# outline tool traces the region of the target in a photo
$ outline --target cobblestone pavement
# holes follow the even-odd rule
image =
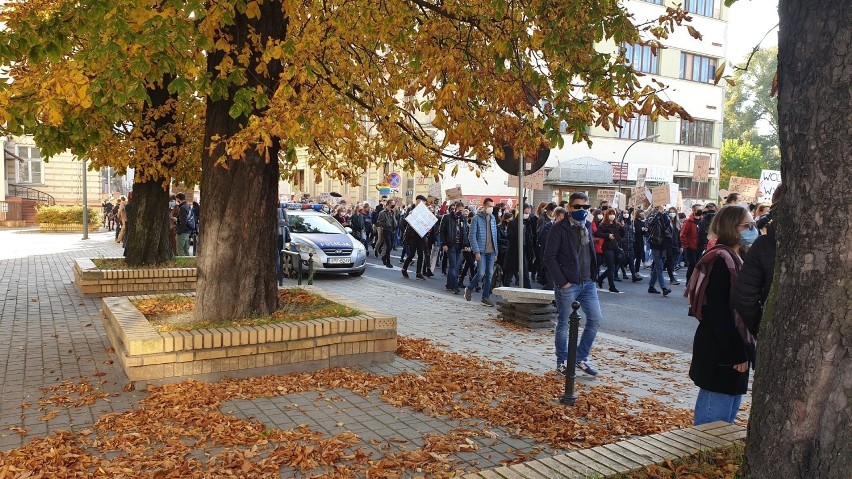
[[[5,339],[0,344],[0,361],[3,365],[0,387],[0,452],[62,429],[88,429],[102,414],[135,408],[146,393],[138,391],[123,391],[129,380],[110,356],[110,346],[99,317],[100,300],[81,297],[72,286],[72,258],[121,256],[110,232],[93,233],[88,241],[80,240],[80,234],[39,234],[26,230],[0,230],[0,331]],[[357,299],[377,309],[397,316],[399,335],[431,339],[445,349],[505,362],[516,369],[543,374],[554,367],[552,331],[509,327],[496,318],[496,310],[460,298],[376,279],[344,277],[321,277],[314,286]],[[395,449],[421,447],[425,433],[443,433],[464,425],[450,419],[433,418],[409,409],[390,406],[374,394],[358,396],[345,388],[250,400],[233,400],[222,405],[222,412],[263,422],[268,427],[289,428],[300,424],[334,435],[343,428],[355,432],[379,452],[388,448],[380,445],[393,440]],[[697,391],[687,377],[689,355],[600,333],[592,355],[602,374],[596,379],[580,378],[581,382],[619,386],[630,399],[654,397],[676,407],[691,408]],[[492,429],[495,435],[479,445],[478,451],[459,455],[469,468],[487,468],[515,458],[518,450],[536,458],[556,452],[532,440],[515,437],[505,431]],[[46,409],[38,404],[52,393],[43,389],[87,380],[95,390],[110,395],[87,405],[60,408],[54,418],[45,417]],[[368,367],[369,371],[380,375],[422,371],[423,364],[398,358],[393,364]]]

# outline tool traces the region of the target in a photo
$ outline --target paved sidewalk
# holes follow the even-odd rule
[[[82,298],[72,286],[72,258],[121,256],[121,250],[110,232],[94,233],[89,241],[82,241],[79,234],[39,234],[28,231],[0,230],[0,298],[0,331],[6,339],[0,343],[0,361],[4,365],[0,387],[0,452],[19,447],[32,440],[64,430],[87,431],[103,415],[137,408],[148,393],[124,390],[129,381],[113,358],[99,315],[100,299]],[[430,339],[449,351],[505,362],[517,371],[548,373],[554,366],[552,331],[518,329],[497,320],[495,310],[450,294],[437,294],[405,285],[367,278],[344,277],[321,277],[314,286],[348,296],[397,317],[400,336]],[[358,435],[374,455],[425,447],[433,435],[447,435],[469,426],[466,422],[389,405],[376,393],[359,395],[344,387],[319,391],[306,391],[271,397],[235,398],[220,404],[222,414],[261,423],[268,428],[290,429],[302,425],[331,436],[348,430]],[[597,379],[579,378],[584,384],[617,386],[633,402],[650,396],[678,408],[691,409],[696,392],[686,376],[689,358],[686,354],[616,337],[600,334],[592,355],[602,374]],[[523,459],[542,458],[561,452],[529,438],[493,426],[486,437],[474,437],[475,445],[456,454],[464,470],[473,471]],[[378,375],[420,374],[425,368],[424,362],[400,359],[390,364],[365,369]],[[202,460],[222,449],[200,447],[188,452]],[[56,408],[59,393],[69,393],[79,401]]]

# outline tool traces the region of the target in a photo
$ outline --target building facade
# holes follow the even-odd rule
[[[587,192],[595,203],[598,189],[612,190],[622,187],[626,193],[635,185],[638,171],[644,167],[648,184],[677,183],[687,206],[693,201],[715,199],[718,193],[725,87],[713,84],[715,69],[725,61],[728,11],[723,0],[624,0],[623,4],[634,16],[638,24],[663,15],[665,8],[681,3],[692,16],[691,25],[702,34],[703,40],[692,38],[684,25],[663,41],[664,48],[653,55],[648,46],[604,44],[601,49],[623,49],[635,68],[645,75],[638,79],[642,85],[653,85],[652,78],[668,86],[659,96],[682,105],[695,121],[672,118],[653,120],[640,116],[619,129],[590,128],[589,133],[593,143],[591,147],[584,143],[573,144],[567,135],[564,148],[552,151],[545,168],[548,174],[543,189],[528,194],[534,202],[564,200],[574,191]],[[497,170],[489,174],[491,180],[486,188],[476,176],[462,172],[454,180],[465,189],[515,190],[508,185],[509,176]],[[695,157],[710,157],[709,181],[703,184],[692,181]],[[611,168],[612,172],[602,181],[601,168]]]
[[[74,205],[82,204],[83,196],[83,165],[68,152],[58,155],[46,162],[31,136],[0,138],[0,147],[3,151],[4,164],[0,172],[0,200],[3,204],[3,211],[0,215],[0,221],[10,225],[30,224],[34,222],[36,206],[43,204]],[[104,184],[100,171],[86,171],[86,187],[89,205],[94,207],[100,205],[103,197]]]

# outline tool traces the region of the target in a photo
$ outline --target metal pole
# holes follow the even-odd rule
[[[519,172],[518,176],[519,180],[518,189],[518,254],[519,258],[518,275],[519,287],[524,288],[524,247],[523,224],[523,215],[524,205],[523,200],[524,190],[523,186],[524,174],[524,155],[522,151],[519,156]]]
[[[569,317],[569,355],[567,367],[567,373],[565,381],[565,390],[563,395],[559,402],[564,405],[573,406],[577,398],[574,392],[576,372],[577,347],[579,323],[581,318],[578,312],[580,305],[579,301],[574,301],[571,305],[573,310]]]
[[[621,160],[620,165],[619,171],[619,175],[621,175],[622,170],[625,159],[628,152],[632,147],[638,143],[643,141],[656,139],[661,135],[656,134],[644,138],[638,139],[631,143],[625,151]],[[619,176],[618,185],[618,192],[620,193],[622,189],[623,185],[623,180]]]
[[[88,235],[89,219],[88,208],[87,185],[87,176],[86,161],[84,158],[82,161],[82,191],[83,213],[83,235],[82,239],[85,240],[89,239]]]

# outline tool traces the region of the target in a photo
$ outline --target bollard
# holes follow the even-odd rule
[[[567,367],[568,369],[565,381],[565,390],[563,395],[559,402],[564,405],[573,406],[577,398],[574,392],[576,373],[577,349],[579,323],[581,318],[578,312],[580,305],[579,301],[574,301],[571,305],[573,310],[569,317],[569,354]]]

